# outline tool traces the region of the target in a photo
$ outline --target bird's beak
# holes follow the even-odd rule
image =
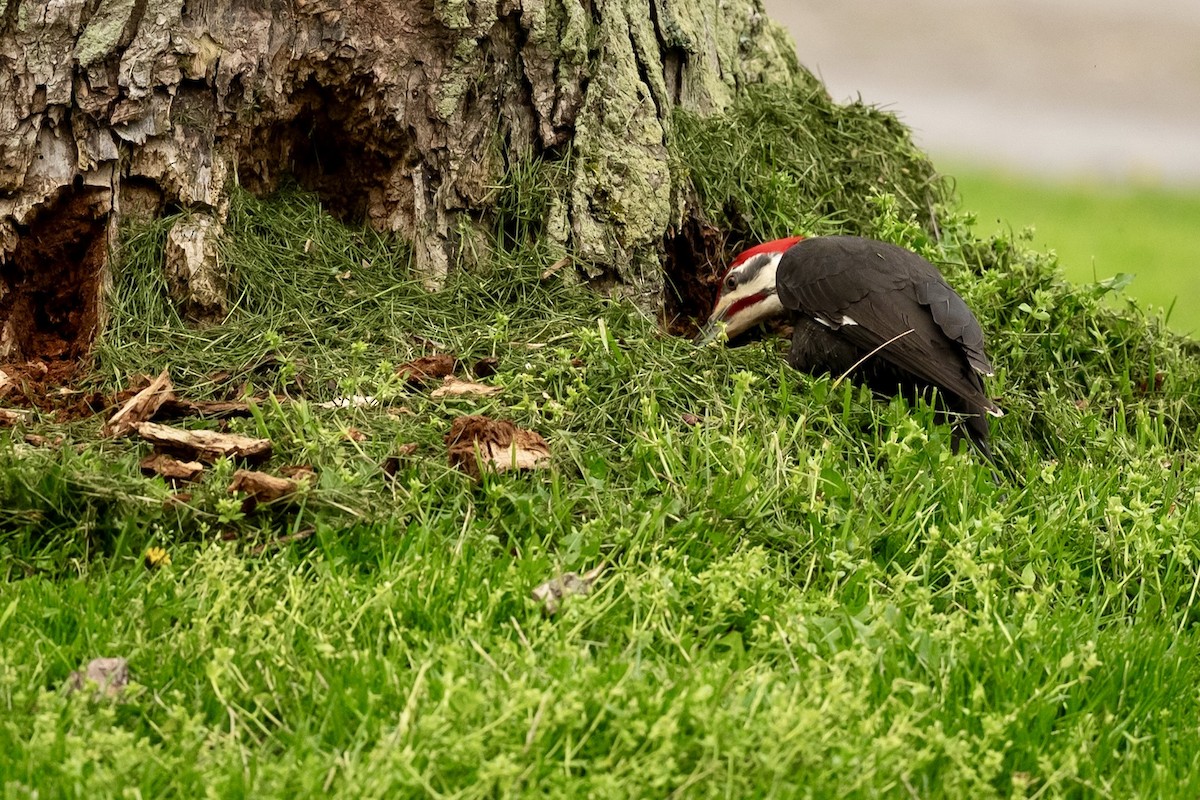
[[[699,346],[706,345],[724,334],[724,314],[712,316],[696,337],[694,341]]]

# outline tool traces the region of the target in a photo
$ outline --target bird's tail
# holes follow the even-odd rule
[[[990,430],[987,415],[983,413],[975,413],[964,415],[954,429],[957,441],[955,443],[956,449],[963,438],[969,439],[970,443],[992,466],[996,465],[995,457],[989,445]]]
[[[990,429],[987,415],[981,408],[972,413],[962,413],[953,425],[952,432],[952,450],[956,453],[960,452],[964,440],[969,441],[970,445],[985,459],[991,472],[993,482],[999,487],[1005,483],[1000,471],[1001,467],[996,458],[989,444]]]

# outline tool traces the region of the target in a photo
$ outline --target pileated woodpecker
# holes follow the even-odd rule
[[[960,296],[949,286],[936,267],[918,255],[895,245],[859,237],[832,236],[811,238],[795,237],[763,243],[740,254],[722,280],[720,294],[700,340],[709,341],[723,329],[730,338],[769,318],[787,315],[794,326],[788,362],[793,368],[815,374],[847,375],[881,395],[927,395],[936,388],[942,414],[948,411],[955,417],[955,445],[961,438],[961,426],[981,453],[991,462],[986,415],[1002,416],[1002,411],[985,393],[982,377],[994,374],[985,351],[982,328]]]

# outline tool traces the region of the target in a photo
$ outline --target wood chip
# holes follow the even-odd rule
[[[543,281],[548,279],[568,265],[570,261],[568,257],[561,258],[545,270],[540,276]]]
[[[288,496],[295,493],[300,488],[300,482],[292,478],[284,478],[253,470],[240,469],[234,473],[232,481],[227,490],[230,494],[237,493],[244,493],[259,502],[272,502]]]
[[[396,368],[396,374],[415,386],[420,386],[431,380],[441,379],[453,374],[458,364],[457,357],[448,354],[421,357],[402,364]]]
[[[455,397],[475,395],[484,396],[490,396],[498,394],[504,391],[502,387],[488,385],[467,381],[460,380],[452,376],[445,378],[441,386],[430,393],[431,399],[442,399],[448,397]]]
[[[165,368],[151,383],[128,400],[104,425],[101,432],[103,436],[117,438],[130,434],[140,424],[154,418],[160,407],[169,399],[174,397],[173,387],[167,370]]]
[[[310,465],[304,464],[302,465],[291,465],[282,467],[279,471],[284,477],[303,481],[316,479],[316,470]]]
[[[227,490],[229,494],[239,493],[246,494],[242,506],[243,513],[252,513],[260,503],[271,503],[288,497],[296,493],[301,485],[301,481],[293,478],[283,478],[252,470],[240,469],[235,473],[232,481]]]
[[[251,416],[250,403],[238,401],[194,401],[172,396],[165,399],[154,419],[164,419],[188,417],[197,417],[211,419],[222,419]]]
[[[0,409],[0,427],[12,427],[27,420],[29,412],[25,412],[16,410]]]
[[[270,457],[273,445],[269,439],[259,439],[207,430],[187,430],[144,421],[135,427],[140,436],[165,452],[182,456],[188,460],[196,460],[211,463],[222,457],[233,458],[253,462],[263,461]]]
[[[30,433],[26,433],[22,439],[26,444],[36,447],[45,447],[58,448],[63,442],[65,437],[59,436],[52,439],[38,434]]]
[[[573,572],[568,572],[536,587],[531,591],[531,596],[541,604],[545,614],[549,616],[556,614],[563,599],[575,595],[587,595],[604,569],[603,564],[582,575]]]
[[[203,471],[204,465],[197,461],[181,461],[164,453],[154,453],[141,460],[139,465],[142,472],[148,475],[157,475],[174,483],[195,481]]]
[[[456,418],[445,438],[448,449],[449,462],[451,466],[462,470],[475,477],[479,477],[481,465],[502,472],[512,469],[525,470],[544,468],[549,465],[550,453],[548,444],[540,434],[517,427],[507,420],[497,420],[481,415],[473,415]]]

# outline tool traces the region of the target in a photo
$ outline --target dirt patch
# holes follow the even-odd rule
[[[76,186],[66,190],[21,230],[20,241],[10,260],[0,264],[0,361],[33,362],[75,361],[87,353],[96,334],[101,312],[101,286],[108,255],[107,233],[111,211],[110,193],[100,189]]]
[[[0,364],[0,371],[8,377],[0,389],[0,405],[24,409],[35,409],[45,412],[53,412],[57,421],[67,422],[88,417],[112,409],[118,401],[101,393],[75,390],[71,387],[83,371],[80,365],[68,360],[35,361]]]

